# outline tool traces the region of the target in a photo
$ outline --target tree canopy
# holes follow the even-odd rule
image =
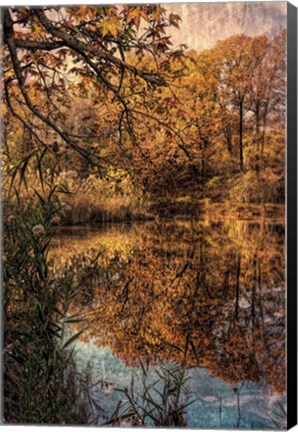
[[[56,173],[75,168],[83,179],[91,171],[101,178],[107,178],[112,169],[123,170],[137,181],[149,194],[179,196],[191,190],[197,198],[223,202],[228,199],[239,203],[282,202],[284,197],[285,87],[285,30],[272,37],[262,35],[253,37],[242,34],[220,41],[211,49],[197,53],[181,45],[179,49],[172,47],[168,31],[171,26],[179,29],[180,17],[157,5],[104,7],[99,6],[49,7],[38,8],[24,7],[6,8],[4,12],[4,44],[3,48],[4,84],[3,132],[5,156],[23,170],[28,166],[28,160],[34,157],[55,169]]]
[[[67,114],[63,107],[69,102],[68,97],[75,87],[83,95],[92,95],[97,101],[112,102],[118,107],[118,139],[121,146],[122,136],[125,132],[138,144],[132,122],[139,116],[147,116],[146,111],[142,111],[144,100],[159,87],[167,86],[169,82],[166,70],[166,65],[170,57],[179,56],[181,51],[170,51],[170,38],[165,34],[168,26],[178,26],[180,17],[173,14],[167,15],[165,9],[157,5],[148,6],[98,7],[81,6],[77,7],[13,8],[4,10],[4,82],[6,102],[11,114],[17,118],[29,132],[32,139],[42,146],[47,146],[58,138],[93,163],[101,164],[101,156],[81,145],[79,135],[75,136],[64,127]],[[131,107],[131,97],[138,98],[138,106]],[[50,134],[52,140],[48,141],[45,136]]]

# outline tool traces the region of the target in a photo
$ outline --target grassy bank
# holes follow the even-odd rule
[[[29,168],[26,181],[17,189],[11,187],[11,179],[8,175],[4,184],[4,200],[8,214],[14,215],[32,208],[42,207],[44,212],[51,216],[51,225],[94,225],[117,222],[144,221],[159,219],[179,218],[224,217],[229,216],[247,219],[263,218],[284,219],[284,204],[278,204],[279,200],[277,195],[265,193],[265,186],[259,187],[260,181],[251,184],[246,181],[247,187],[245,196],[239,192],[239,184],[245,180],[247,173],[238,178],[238,183],[229,186],[223,181],[224,186],[212,183],[212,188],[208,183],[204,189],[189,189],[155,194],[147,192],[128,174],[119,170],[102,179],[92,174],[85,178],[80,178],[76,171],[63,171],[56,175],[44,174],[43,181],[36,181],[36,176]]]
[[[89,205],[82,202],[77,206],[70,208],[66,208],[61,219],[61,225],[71,226],[72,225],[93,225],[109,223],[157,220],[166,219],[199,219],[203,218],[218,219],[229,217],[245,220],[267,219],[279,221],[285,219],[285,206],[281,204],[268,203],[260,204],[240,204],[228,202],[224,203],[217,203],[207,199],[200,199],[187,196],[173,199],[158,197],[145,203],[142,207],[135,207],[126,203],[121,200],[109,202],[95,203]]]

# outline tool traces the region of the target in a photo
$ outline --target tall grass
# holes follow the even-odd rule
[[[49,169],[42,171],[42,178],[39,177],[33,167],[26,165],[26,173],[22,175],[22,171],[5,172],[5,180],[3,184],[4,199],[12,211],[17,211],[21,208],[25,208],[29,205],[31,209],[38,205],[41,197],[51,197],[51,202],[61,209],[59,217],[61,224],[68,225],[93,224],[134,220],[145,220],[155,218],[149,211],[143,189],[134,181],[130,175],[119,170],[107,173],[104,179],[92,174],[82,178],[75,170],[67,170],[56,173]]]
[[[93,403],[89,392],[90,376],[88,371],[81,373],[77,370],[71,345],[78,335],[65,341],[65,327],[71,319],[68,315],[69,307],[78,294],[78,289],[67,283],[58,282],[50,276],[47,257],[51,239],[49,232],[52,220],[56,211],[49,201],[41,200],[35,209],[27,208],[15,215],[4,213],[3,273],[4,349],[3,359],[4,373],[3,385],[4,391],[3,409],[4,423],[13,424],[91,424],[96,422],[96,416],[93,410]]]
[[[171,363],[150,368],[149,365],[149,357],[145,361],[139,360],[141,368],[140,374],[135,372],[132,376],[131,384],[129,389],[117,389],[124,394],[126,401],[122,407],[119,403],[116,409],[108,424],[119,425],[117,426],[129,425],[136,426],[140,425],[147,426],[167,426],[184,427],[187,425],[186,408],[193,403],[195,399],[189,400],[190,392],[188,385],[189,378],[187,369],[182,365],[175,363]]]

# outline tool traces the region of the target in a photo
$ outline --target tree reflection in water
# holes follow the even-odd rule
[[[74,280],[83,288],[72,313],[81,313],[90,320],[90,327],[84,334],[85,341],[93,336],[99,346],[110,346],[113,352],[127,364],[134,365],[138,358],[149,355],[152,362],[173,360],[187,366],[200,366],[208,369],[212,375],[220,378],[234,385],[239,381],[264,382],[280,394],[285,390],[285,301],[284,278],[285,270],[284,225],[265,221],[240,221],[236,219],[228,221],[186,221],[110,226],[100,230],[64,231],[56,240],[52,252],[54,259],[53,269],[57,277],[62,277],[60,266],[67,263],[69,274],[75,269]],[[92,262],[91,257],[99,250],[99,256]]]

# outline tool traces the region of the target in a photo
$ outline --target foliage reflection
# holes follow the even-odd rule
[[[85,334],[85,340],[93,337],[98,345],[108,345],[126,364],[135,364],[137,358],[149,355],[153,362],[158,359],[175,361],[190,366],[206,367],[213,375],[229,382],[233,385],[240,381],[265,382],[279,392],[283,392],[285,385],[285,358],[284,227],[282,223],[235,221],[203,222],[180,221],[111,227],[101,231],[61,233],[52,252],[53,268],[56,277],[62,277],[60,262],[68,262],[68,271],[83,288],[71,313],[80,313],[90,320],[89,330]]]

